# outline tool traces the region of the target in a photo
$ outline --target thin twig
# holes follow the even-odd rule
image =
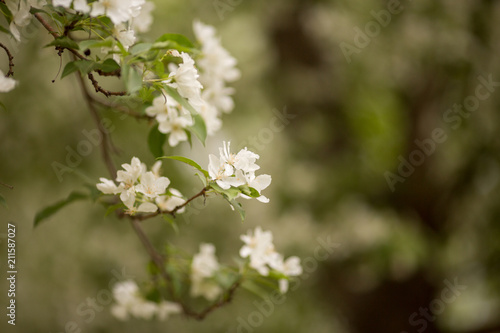
[[[7,77],[12,76],[13,76],[14,73],[13,70],[14,65],[13,60],[14,59],[12,55],[9,50],[4,44],[0,43],[0,47],[4,49],[8,57],[9,63],[9,70],[5,76]]]
[[[88,76],[92,83],[96,91],[103,93],[107,97],[114,95],[115,96],[121,96],[126,95],[126,92],[113,92],[105,89],[100,86],[91,73],[89,73]],[[37,19],[55,39],[56,39],[62,36],[42,17],[40,13],[35,13],[34,15]],[[61,49],[65,49],[69,50],[72,54],[81,60],[90,60],[84,56],[77,51],[71,48],[63,47],[58,47]]]
[[[197,198],[201,196],[205,196],[206,192],[207,192],[209,188],[208,186],[204,188],[199,192],[190,198],[186,200],[183,204],[177,206],[173,209],[169,211],[157,211],[157,212],[145,215],[139,215],[134,217],[139,221],[143,221],[159,215],[162,214],[168,214],[174,216],[175,216],[176,212],[186,206],[192,201]]]
[[[11,190],[15,189],[14,188],[13,186],[6,184],[2,182],[0,182],[0,186],[1,185],[10,189]]]

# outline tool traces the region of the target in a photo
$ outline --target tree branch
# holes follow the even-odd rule
[[[88,77],[92,83],[96,91],[102,93],[107,97],[114,95],[115,96],[121,96],[126,95],[126,92],[113,92],[105,89],[100,86],[91,73],[88,73]],[[56,31],[53,28],[41,15],[39,12],[34,14],[35,17],[55,39],[56,39],[62,36]],[[81,60],[90,60],[84,56],[77,51],[71,48],[63,47],[59,47],[61,50],[66,49],[70,51],[73,55]],[[119,76],[119,72],[116,72],[114,75]],[[96,71],[100,74],[104,72],[101,71]]]
[[[13,76],[13,69],[14,65],[13,60],[14,59],[12,55],[9,50],[4,44],[0,43],[0,47],[4,49],[8,57],[9,63],[9,71],[7,72],[6,77]]]
[[[204,188],[199,192],[190,198],[186,200],[183,204],[177,206],[173,209],[170,211],[160,211],[158,210],[157,212],[145,215],[140,215],[134,217],[139,221],[143,221],[161,214],[167,214],[171,215],[175,217],[176,212],[186,206],[192,201],[197,198],[201,196],[205,196],[206,192],[207,192],[209,188],[208,186]]]
[[[10,189],[11,190],[15,189],[14,188],[13,186],[6,184],[2,182],[0,182],[0,186],[1,185]]]

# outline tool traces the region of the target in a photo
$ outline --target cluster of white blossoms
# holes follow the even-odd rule
[[[113,288],[113,295],[116,301],[111,310],[112,315],[121,320],[127,320],[130,316],[141,319],[149,320],[156,316],[157,319],[162,320],[166,320],[172,314],[177,314],[182,312],[182,307],[176,303],[163,300],[159,304],[145,299],[140,293],[137,285],[134,281],[128,280],[116,284]]]
[[[231,96],[234,92],[233,88],[226,86],[226,82],[236,81],[240,76],[240,72],[236,67],[237,61],[221,46],[220,41],[216,36],[214,27],[195,21],[193,25],[195,34],[202,47],[200,58],[197,62],[187,53],[171,49],[170,54],[175,57],[181,58],[182,62],[178,64],[169,64],[169,76],[163,83],[177,90],[180,96],[186,99],[193,108],[204,120],[208,135],[212,135],[220,129],[222,125],[221,117],[222,113],[228,113],[235,107]],[[165,134],[170,134],[169,145],[176,146],[179,142],[188,140],[185,130],[194,124],[189,112],[170,97],[159,96],[153,101],[153,105],[146,109],[146,113],[150,116],[155,117],[159,124],[159,131]]]
[[[132,157],[131,164],[122,164],[123,170],[118,170],[116,180],[119,184],[118,186],[111,180],[104,178],[100,178],[101,183],[96,184],[97,189],[106,194],[119,194],[121,200],[128,209],[126,213],[133,215],[138,212],[151,213],[156,212],[158,208],[162,211],[171,211],[178,206],[183,204],[185,200],[180,192],[175,189],[170,188],[167,193],[167,188],[170,184],[170,180],[166,177],[160,176],[161,161],[159,161],[154,164],[151,171],[147,171],[147,166],[136,157]],[[177,211],[177,213],[182,213],[185,207]]]
[[[139,27],[138,31],[142,32],[146,31],[149,27],[145,25],[151,24],[151,18],[148,14],[152,11],[154,5],[144,0],[100,0],[89,3],[85,0],[52,0],[53,6],[60,6],[69,9],[73,9],[79,12],[89,14],[93,17],[104,15],[110,18],[115,25],[129,21],[132,22],[135,20],[142,22],[138,22]]]
[[[260,227],[256,227],[253,233],[250,229],[246,235],[242,235],[240,238],[245,244],[239,251],[241,257],[250,259],[250,266],[256,270],[263,276],[268,276],[271,269],[288,277],[298,276],[302,274],[303,270],[300,264],[300,259],[295,256],[290,257],[284,261],[283,255],[275,251],[273,240],[273,236],[271,231],[263,231]],[[279,279],[279,286],[280,290],[283,294],[288,290],[289,284],[288,279]]]
[[[254,189],[259,193],[270,185],[272,179],[270,175],[265,174],[256,176],[255,171],[261,168],[255,162],[260,156],[250,151],[246,148],[242,149],[236,154],[230,153],[230,142],[223,142],[223,147],[219,148],[220,154],[219,158],[212,154],[209,155],[209,161],[208,170],[210,178],[216,181],[217,185],[224,189],[246,185]],[[256,199],[265,203],[270,202],[267,197],[260,195]],[[240,193],[238,196],[248,199],[249,197]]]
[[[194,255],[191,267],[191,286],[190,293],[192,297],[204,296],[208,301],[214,301],[222,293],[222,289],[213,279],[216,273],[219,269],[219,264],[215,254],[215,248],[213,244],[204,243],[200,245],[200,252]]]
[[[237,62],[221,44],[220,39],[216,34],[216,29],[212,26],[206,25],[198,21],[194,21],[193,26],[194,33],[201,46],[201,55],[197,63],[200,70],[200,81],[204,87],[202,95],[203,99],[216,108],[219,114],[222,112],[228,113],[232,111],[234,107],[234,103],[231,96],[234,92],[234,89],[226,86],[226,83],[235,81],[241,77],[240,71],[236,68]]]

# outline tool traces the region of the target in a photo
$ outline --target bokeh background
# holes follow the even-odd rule
[[[167,31],[193,36],[191,25],[195,18],[217,27],[224,45],[238,60],[243,76],[235,85],[236,110],[223,118],[224,128],[203,147],[197,143],[191,151],[185,145],[166,152],[187,155],[204,165],[223,140],[231,140],[234,146],[248,145],[261,155],[261,170],[274,176],[272,184],[266,191],[271,203],[244,202],[248,217],[243,224],[221,199],[209,200],[201,213],[179,221],[179,236],[160,218],[147,222],[146,230],[158,246],[170,242],[193,254],[201,241],[215,243],[221,262],[230,263],[240,247],[239,235],[258,225],[273,232],[278,251],[312,259],[318,246],[328,240],[339,245],[325,259],[308,261],[307,273],[281,303],[268,312],[259,310],[259,298],[244,290],[238,292],[232,304],[212,313],[203,323],[177,316],[166,322],[118,321],[109,314],[109,305],[96,307],[91,316],[86,302],[108,288],[115,272],[124,272],[140,281],[146,279],[147,256],[127,221],[104,217],[105,209],[87,202],[75,203],[33,230],[33,217],[40,208],[66,197],[72,190],[107,174],[97,147],[80,163],[73,174],[65,173],[61,183],[54,173],[52,162],[64,163],[68,147],[75,149],[85,138],[82,131],[95,129],[74,77],[56,79],[61,62],[52,48],[42,48],[52,38],[35,22],[28,31],[30,36],[15,51],[15,78],[22,82],[12,93],[0,95],[5,108],[0,111],[1,146],[0,181],[15,186],[14,190],[0,187],[9,208],[0,207],[2,309],[7,303],[5,277],[7,221],[17,224],[17,332],[210,332],[395,332],[500,332],[500,155],[499,126],[500,89],[494,85],[489,97],[480,101],[476,111],[459,114],[447,110],[474,95],[481,76],[499,82],[500,1],[433,0],[401,1],[387,24],[377,26],[374,14],[393,6],[395,1],[302,0],[250,1],[158,1],[151,32],[143,38],[152,39]],[[107,110],[102,115],[114,122],[113,141],[123,152],[113,158],[118,165],[137,155],[149,165],[154,161],[145,144],[150,124],[122,118]],[[415,142],[429,140],[437,128],[446,135],[410,174],[389,186],[386,172],[397,175],[401,161],[420,149]],[[199,186],[190,169],[174,162],[165,162],[164,172],[178,189],[189,195]],[[295,117],[279,131],[269,131],[274,116],[284,110]],[[12,331],[2,313],[1,332]],[[2,52],[0,66],[6,72],[7,59]],[[358,31],[368,29],[374,29],[364,39]],[[420,309],[433,308],[426,318]],[[346,58],[341,45],[352,51]]]

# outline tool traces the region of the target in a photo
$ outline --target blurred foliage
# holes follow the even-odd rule
[[[124,271],[140,280],[148,258],[127,222],[105,217],[103,208],[77,202],[33,231],[32,224],[37,209],[65,197],[84,182],[94,183],[106,172],[97,148],[83,160],[75,172],[59,183],[50,163],[66,159],[67,147],[74,147],[83,139],[82,130],[94,128],[74,78],[50,82],[58,74],[59,60],[53,48],[42,48],[51,38],[33,24],[33,37],[15,49],[15,78],[22,83],[11,93],[0,96],[5,109],[0,110],[1,148],[0,180],[15,189],[0,188],[9,208],[0,207],[2,220],[16,223],[19,257],[18,331],[63,332],[68,322],[75,321],[82,332],[131,332],[154,331],[201,332],[212,331],[235,332],[242,322],[259,323],[246,331],[273,332],[417,332],[424,324],[409,322],[412,314],[440,299],[446,283],[456,280],[467,288],[432,319],[425,322],[425,332],[498,332],[500,328],[499,244],[500,190],[499,91],[482,101],[477,110],[452,123],[446,119],[446,111],[475,93],[479,76],[500,80],[499,62],[500,2],[491,0],[439,0],[401,1],[401,9],[348,63],[340,43],[354,44],[357,27],[364,31],[368,22],[376,22],[371,11],[387,10],[389,1],[280,0],[271,2],[229,1],[169,1],[156,1],[155,22],[147,38],[154,39],[160,31],[190,35],[192,19],[197,18],[218,28],[224,45],[238,59],[243,78],[236,85],[236,110],[224,119],[224,131],[208,140],[206,149],[195,143],[193,152],[181,147],[168,152],[175,155],[185,154],[204,165],[223,140],[231,139],[234,146],[251,145],[261,156],[262,170],[274,176],[268,205],[246,202],[247,218],[243,224],[222,200],[210,200],[200,212],[179,223],[179,236],[161,217],[145,226],[158,247],[168,241],[194,254],[201,241],[214,242],[222,262],[231,260],[241,245],[238,236],[258,224],[274,232],[277,247],[305,258],[313,258],[316,247],[328,238],[339,245],[327,259],[306,266],[307,273],[282,304],[274,304],[272,311],[262,310],[262,300],[245,291],[238,292],[232,304],[214,313],[201,323],[178,317],[163,323],[136,321],[121,323],[111,317],[107,303],[82,316],[88,298],[95,298],[113,280],[113,271]],[[111,113],[103,115],[116,124],[112,139],[123,152],[114,158],[118,165],[136,155],[150,165],[153,160],[146,143],[149,125]],[[443,129],[447,138],[392,191],[385,178],[386,171],[397,174],[401,161],[420,148],[414,141],[429,139],[436,128]],[[167,161],[164,169],[176,188],[194,193],[198,181],[187,167]],[[282,130],[267,132],[274,116],[285,109],[294,117]],[[221,20],[215,5],[228,4]]]

